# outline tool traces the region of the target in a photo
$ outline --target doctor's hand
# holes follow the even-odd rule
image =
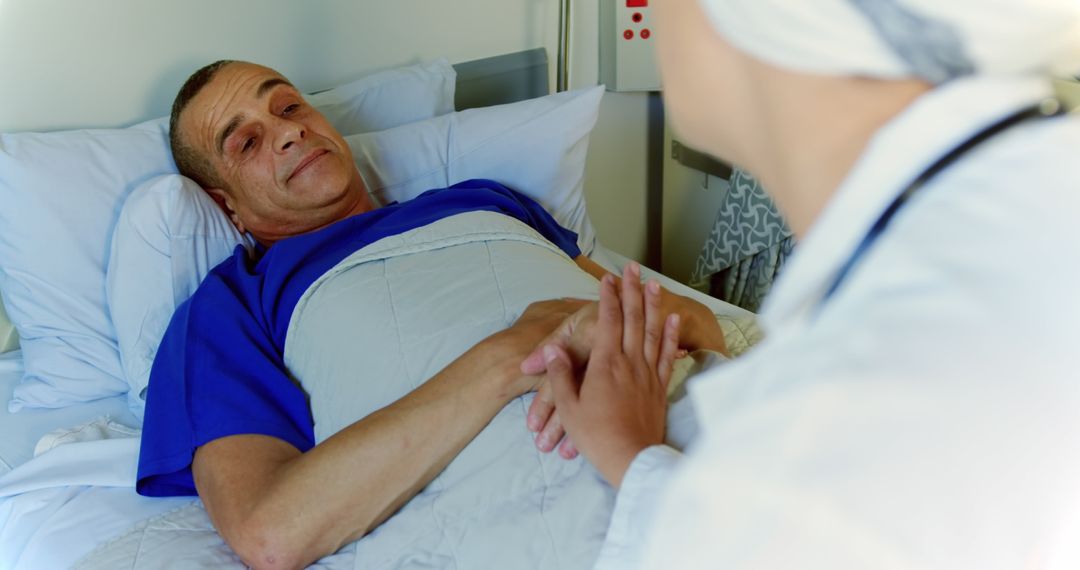
[[[650,283],[644,295],[638,278],[624,278],[618,291],[613,276],[602,279],[592,348],[581,383],[576,379],[580,368],[565,347],[559,344],[546,344],[543,349],[548,379],[562,424],[568,435],[611,485],[617,488],[630,464],[641,450],[663,442],[667,407],[667,386],[678,350],[679,314],[665,314],[660,307],[657,289]],[[630,277],[633,269],[628,267],[623,276]]]
[[[644,289],[646,315],[662,320],[670,313],[678,313],[683,324],[680,333],[680,349],[676,355],[677,359],[685,356],[687,347],[725,350],[722,331],[710,310],[694,300],[670,293],[654,282],[649,282]],[[547,368],[542,348],[549,344],[557,344],[565,350],[576,369],[584,369],[593,347],[599,305],[594,302],[583,306],[550,334],[521,364],[522,373],[529,375],[543,375]],[[554,399],[550,383],[546,382],[541,384],[528,410],[527,427],[536,434],[535,441],[537,448],[547,453],[558,447],[559,454],[566,459],[576,458],[578,452],[571,438],[564,438],[565,433]],[[615,279],[615,289],[622,289],[622,281],[631,280],[640,284],[641,273],[639,264],[632,263],[623,268],[623,280]],[[636,295],[641,296],[640,286]],[[688,335],[693,342],[686,341]]]

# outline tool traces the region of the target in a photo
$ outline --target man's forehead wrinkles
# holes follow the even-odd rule
[[[212,88],[204,91],[205,103],[199,118],[198,139],[208,158],[216,162],[224,159],[223,149],[225,138],[243,124],[251,115],[246,112],[251,104],[260,102],[281,86],[295,89],[289,81],[271,69],[248,64],[232,64],[224,68],[211,82]]]
[[[224,130],[218,127],[241,94],[246,74],[242,73],[233,73],[224,77],[224,85],[213,93],[214,97],[208,104],[207,118],[203,131],[204,145],[207,150],[214,150],[218,148],[219,133],[224,133]]]

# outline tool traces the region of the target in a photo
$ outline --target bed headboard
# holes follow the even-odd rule
[[[455,96],[455,109],[459,110],[508,103],[549,94],[549,70],[547,53],[543,47],[530,50],[496,56],[454,65],[457,76]]]

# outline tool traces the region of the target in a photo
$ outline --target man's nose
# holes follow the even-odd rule
[[[307,135],[305,126],[297,122],[285,119],[277,118],[275,148],[277,152],[286,152],[293,149],[294,145],[301,142]]]

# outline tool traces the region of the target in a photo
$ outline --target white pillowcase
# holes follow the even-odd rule
[[[16,388],[8,409],[14,412],[25,406],[53,408],[120,394],[128,390],[113,325],[106,309],[105,275],[110,239],[125,197],[136,187],[157,175],[176,172],[167,143],[167,121],[159,119],[124,129],[70,131],[51,133],[0,134],[0,284],[9,317],[19,333],[25,361],[24,379]],[[453,110],[454,70],[446,61],[381,72],[313,97],[330,106],[328,112],[341,122],[335,125],[346,135],[367,124],[382,127]]]
[[[409,200],[432,188],[442,188],[470,178],[489,178],[527,195],[545,207],[562,226],[577,233],[579,246],[584,254],[589,255],[595,246],[595,233],[587,215],[583,186],[589,135],[596,123],[603,87],[599,86],[510,104],[458,112],[388,130],[346,137],[370,192],[381,203]]]
[[[136,190],[125,202],[115,232],[107,271],[106,286],[109,311],[115,327],[124,373],[130,387],[129,402],[131,409],[140,419],[151,367],[159,344],[176,308],[193,294],[209,270],[232,254],[237,245],[243,245],[250,251],[255,242],[240,233],[212,199],[193,181],[180,175],[165,175],[153,179]]]
[[[407,200],[429,189],[445,187],[469,178],[492,178],[524,193],[543,204],[563,226],[578,232],[583,252],[591,251],[596,236],[587,218],[582,187],[589,134],[596,120],[603,91],[602,86],[510,104],[460,112],[375,133],[346,137],[371,192],[380,202]],[[212,267],[227,258],[242,240],[226,217],[196,184],[178,175],[154,178],[126,201],[113,240],[113,253],[108,270],[109,301],[131,390],[128,399],[133,412],[141,417],[144,403],[141,396],[148,383],[150,368],[170,316]]]
[[[454,111],[456,72],[446,59],[440,59],[429,63],[397,68],[373,74],[336,88],[306,96],[307,101],[318,109],[331,124],[343,135],[382,130],[444,114]]]
[[[23,381],[15,387],[9,410],[14,412],[24,407],[56,407],[116,395],[126,391],[112,325],[106,314],[104,280],[109,238],[124,196],[153,175],[175,171],[162,127],[149,125],[121,130],[91,130],[56,133],[0,135],[0,286],[10,319],[20,333],[25,368]]]

